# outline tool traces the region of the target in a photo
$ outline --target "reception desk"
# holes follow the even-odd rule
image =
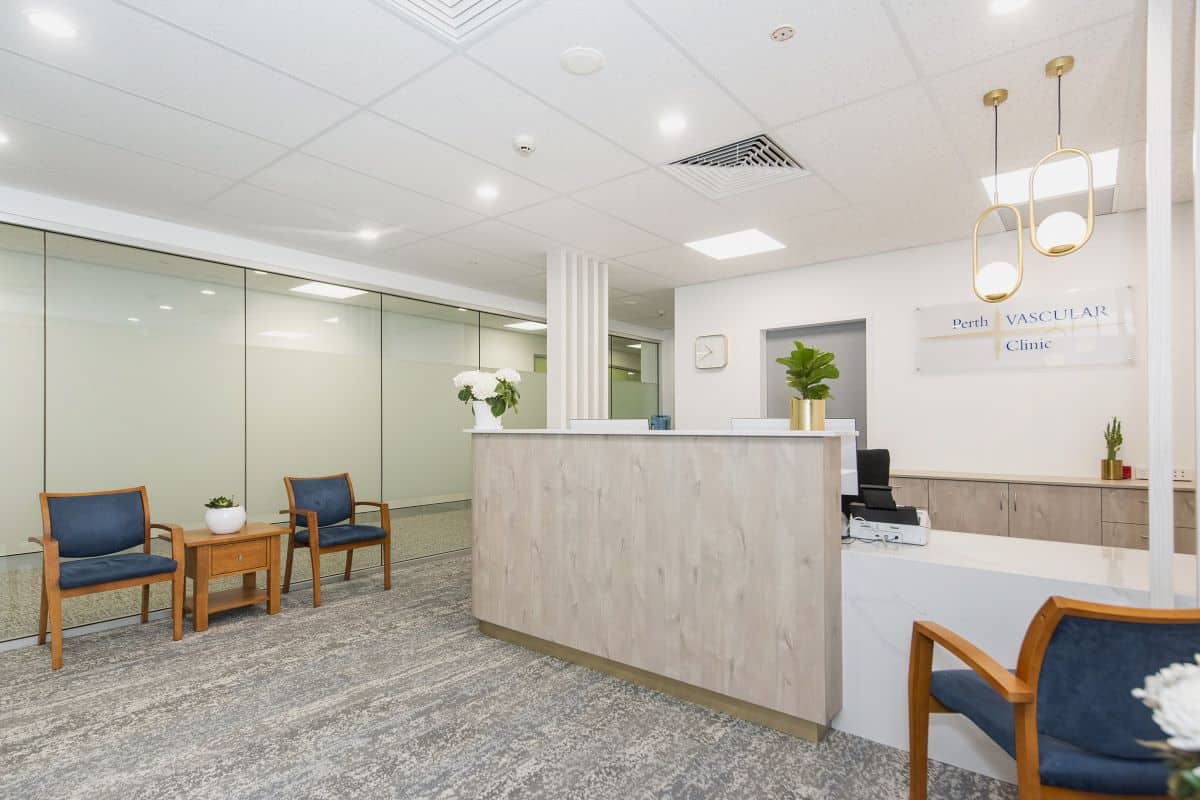
[[[474,485],[473,610],[483,632],[807,738],[820,739],[842,706],[840,443],[838,433],[664,431],[624,433],[512,430],[473,432]]]

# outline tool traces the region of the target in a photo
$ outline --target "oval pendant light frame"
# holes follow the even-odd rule
[[[972,235],[972,289],[979,300],[992,304],[1002,302],[1014,296],[1023,283],[1024,271],[1024,228],[1020,211],[1016,206],[999,202],[997,174],[998,170],[998,107],[1008,99],[1008,92],[1005,88],[988,91],[983,97],[984,106],[992,109],[995,116],[994,151],[993,203],[978,216],[974,225]],[[979,234],[981,225],[994,212],[999,219],[1002,210],[1012,211],[1017,224],[1017,250],[1016,267],[1017,279],[1011,289],[1001,294],[985,294],[980,292],[979,285],[980,264],[979,253]]]
[[[1030,172],[1029,189],[1030,241],[1034,249],[1042,255],[1054,258],[1062,257],[1078,251],[1089,241],[1094,231],[1095,219],[1095,197],[1093,164],[1090,155],[1082,149],[1062,146],[1062,124],[1061,95],[1062,77],[1074,68],[1074,56],[1055,57],[1045,65],[1046,77],[1058,80],[1058,124],[1056,136],[1056,148],[1041,158]],[[1037,219],[1035,186],[1038,171],[1043,165],[1064,155],[1081,158],[1087,166],[1087,210],[1085,233],[1080,241],[1065,245],[1054,245],[1044,248],[1038,238],[1037,231],[1040,226]]]

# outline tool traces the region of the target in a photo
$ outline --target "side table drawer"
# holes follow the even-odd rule
[[[235,574],[266,568],[268,564],[268,540],[259,540],[233,543],[224,545],[215,545],[210,547],[211,554],[210,571],[212,576]]]

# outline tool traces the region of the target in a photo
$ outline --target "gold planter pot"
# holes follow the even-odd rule
[[[1121,480],[1123,477],[1123,463],[1121,459],[1113,460],[1104,459],[1100,461],[1101,471],[1101,478],[1105,480]]]
[[[824,431],[826,418],[826,400],[811,400],[793,396],[790,401],[790,429],[796,431]]]

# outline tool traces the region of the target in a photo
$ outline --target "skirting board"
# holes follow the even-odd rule
[[[771,709],[721,694],[654,673],[484,621],[478,620],[478,629],[485,635],[628,681],[744,720],[814,742],[821,742],[829,731],[828,727]]]

